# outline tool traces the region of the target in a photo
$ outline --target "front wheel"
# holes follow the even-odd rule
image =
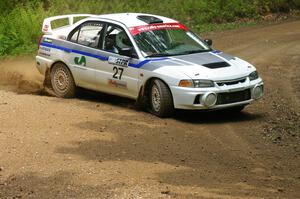
[[[57,97],[67,98],[71,98],[75,96],[75,94],[76,86],[72,75],[69,69],[62,63],[56,63],[53,67],[51,71],[51,84],[54,91]]]
[[[155,115],[161,117],[166,117],[171,115],[174,111],[173,99],[170,91],[168,87],[165,83],[158,79],[156,79],[152,81],[150,88],[150,104],[151,112]]]

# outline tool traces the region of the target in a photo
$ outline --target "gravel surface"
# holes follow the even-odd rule
[[[241,114],[233,115],[227,112],[213,112],[207,113],[184,111],[177,111],[173,118],[161,119],[148,113],[135,110],[133,101],[104,94],[83,91],[76,99],[60,99],[46,95],[42,86],[43,78],[38,74],[33,57],[10,59],[3,61],[0,65],[0,198],[222,198],[226,199],[239,198],[300,198],[300,114],[300,20],[273,25],[252,27],[211,34],[206,36],[214,39],[214,48],[239,56],[254,64],[265,82],[265,95],[264,99],[247,107]]]

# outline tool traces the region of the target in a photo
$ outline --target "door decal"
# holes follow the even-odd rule
[[[86,60],[85,56],[81,56],[81,58],[77,57],[74,58],[74,61],[76,65],[81,65],[86,66]]]
[[[124,69],[124,68],[119,67],[118,69],[118,67],[114,67],[113,70],[114,71],[113,78],[121,80]]]
[[[129,63],[129,59],[119,58],[110,56],[108,59],[108,63],[110,64],[126,67],[128,67]]]
[[[108,85],[112,86],[113,87],[118,88],[127,89],[127,82],[125,81],[123,81],[115,79],[108,79]]]

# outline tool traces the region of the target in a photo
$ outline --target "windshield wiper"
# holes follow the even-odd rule
[[[167,53],[156,53],[154,54],[153,54],[146,56],[146,58],[149,57],[160,57],[171,56],[171,54]]]
[[[209,49],[205,50],[195,50],[185,51],[182,53],[180,53],[184,55],[185,54],[189,54],[200,53],[212,51]]]
[[[146,58],[149,57],[158,57],[173,56],[184,55],[198,53],[208,52],[212,50],[210,49],[206,49],[208,50],[195,50],[185,51],[181,53],[172,54],[166,53],[156,53],[146,56]]]

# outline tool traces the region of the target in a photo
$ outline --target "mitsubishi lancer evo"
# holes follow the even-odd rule
[[[40,39],[38,53],[36,60],[38,71],[45,76],[45,80],[51,88],[57,97],[70,98],[75,95],[77,87],[93,90],[133,99],[140,105],[147,107],[150,112],[160,117],[170,116],[175,109],[205,110],[230,109],[234,111],[241,111],[246,105],[263,97],[263,82],[253,65],[237,57],[229,55],[217,50],[212,49],[212,39],[203,39],[195,34],[186,26],[175,20],[161,16],[137,13],[122,13],[120,14],[94,15],[82,14],[57,16],[44,19],[42,30],[44,34]],[[53,24],[57,20],[66,20],[67,24],[54,28]]]

